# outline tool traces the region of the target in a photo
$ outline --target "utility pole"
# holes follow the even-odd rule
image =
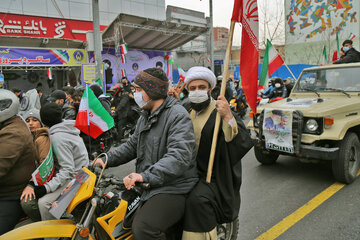
[[[100,31],[99,9],[99,0],[92,0],[93,23],[94,47],[95,66],[96,72],[96,79],[100,78],[101,82],[103,79],[101,72],[102,64],[102,57],[101,53],[102,49],[102,37]]]
[[[210,16],[210,28],[209,32],[210,36],[210,55],[211,65],[211,69],[213,72],[215,71],[214,66],[214,44],[213,27],[213,7],[212,0],[209,0]]]

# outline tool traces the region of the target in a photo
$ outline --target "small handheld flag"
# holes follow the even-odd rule
[[[52,80],[52,69],[50,68],[47,69],[47,74],[49,79]]]
[[[120,47],[121,54],[124,55],[128,53],[128,49],[126,44],[124,43],[125,44],[121,44]]]
[[[122,77],[126,77],[127,75],[126,74],[126,70],[125,69],[121,69]]]
[[[86,134],[90,135],[91,137],[96,138],[104,132],[110,129],[114,126],[114,120],[110,114],[106,110],[89,87],[88,85],[87,85],[83,95],[80,103],[79,110],[75,123],[75,127]]]
[[[127,60],[126,62],[126,56],[123,54],[121,54],[121,60],[123,64],[126,64]]]

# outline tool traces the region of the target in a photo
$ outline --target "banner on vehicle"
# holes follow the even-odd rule
[[[265,147],[268,149],[290,153],[294,153],[294,149],[292,135],[292,124],[293,112],[294,111],[290,110],[265,109],[264,112],[263,130],[265,138]]]
[[[54,175],[55,170],[54,163],[52,147],[51,146],[48,154],[44,160],[40,165],[32,174],[32,178],[34,182],[35,186],[39,186],[43,185],[51,180]]]
[[[84,49],[41,49],[19,48],[12,48],[0,48],[0,65],[20,65],[24,66],[43,65],[51,65],[72,66],[81,64],[86,62],[86,53]]]

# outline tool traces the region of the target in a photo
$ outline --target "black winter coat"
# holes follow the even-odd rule
[[[360,54],[356,49],[352,48],[348,50],[343,57],[333,63],[334,64],[351,63],[356,62],[360,62]]]

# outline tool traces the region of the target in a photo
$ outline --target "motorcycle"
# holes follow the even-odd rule
[[[229,102],[231,110],[237,113],[240,118],[243,119],[244,119],[245,116],[247,111],[248,106],[247,103],[246,98],[244,94],[241,94],[243,95],[237,97],[233,97]]]
[[[88,152],[89,158],[90,160],[94,160],[96,156],[100,155],[99,154],[108,152],[113,145],[114,141],[115,129],[113,128],[103,133],[98,137],[96,139],[92,138],[89,141],[89,136],[83,133],[80,134],[84,142]]]
[[[0,236],[0,240],[13,240],[47,238],[62,238],[76,240],[84,239],[95,240],[102,240],[106,239],[117,240],[130,240],[134,239],[131,229],[131,224],[136,211],[140,206],[140,197],[143,190],[151,186],[147,183],[140,183],[131,189],[127,191],[122,181],[113,176],[104,174],[107,160],[103,169],[97,166],[88,168],[84,167],[83,170],[89,177],[84,181],[66,209],[66,216],[70,216],[70,218],[37,222],[20,227]],[[217,226],[218,236],[218,240],[236,240],[239,227],[238,218],[231,223],[224,224]]]

